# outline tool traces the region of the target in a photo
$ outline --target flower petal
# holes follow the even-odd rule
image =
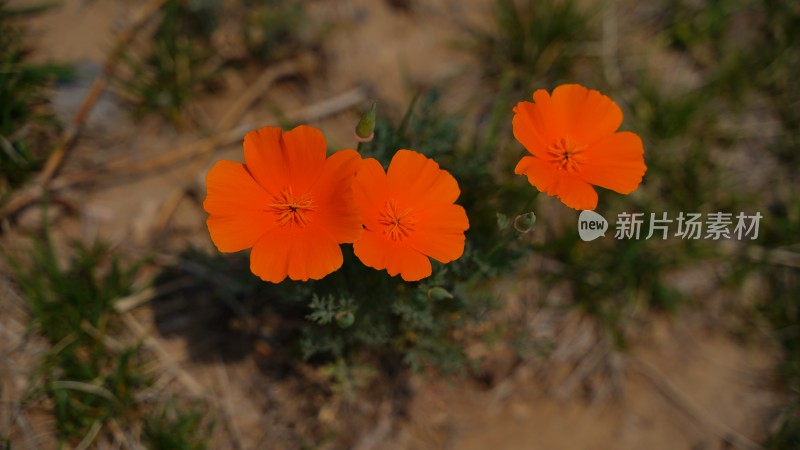
[[[367,266],[380,270],[386,269],[391,276],[400,274],[404,281],[417,281],[428,276],[432,273],[432,267],[429,258],[402,242],[386,239],[381,232],[375,232],[365,231],[360,239],[353,246],[355,255]]]
[[[565,133],[583,145],[590,145],[605,137],[614,133],[619,127],[623,120],[622,112],[615,102],[608,97],[595,90],[591,90],[576,84],[565,84],[555,88],[552,95],[552,99],[556,113],[566,126]]]
[[[341,249],[336,241],[320,233],[315,233],[310,228],[304,237],[298,236],[294,238],[288,265],[288,277],[294,280],[320,279],[340,268],[343,262],[343,257]]]
[[[239,215],[244,211],[258,211],[263,210],[265,205],[269,203],[271,199],[270,195],[254,180],[243,164],[235,162],[222,160],[215,163],[206,176],[207,195],[203,205],[206,212],[216,216],[230,216]]]
[[[642,141],[636,134],[629,132],[619,132],[607,137],[586,149],[584,153],[586,158],[585,164],[581,168],[579,175],[584,180],[592,184],[616,191],[622,194],[628,194],[637,189],[646,171],[646,166],[644,162]]]
[[[269,201],[270,197],[254,180],[243,164],[230,161],[218,161],[207,174],[207,195],[203,204],[205,211],[210,214],[207,224],[213,242],[220,252],[234,252],[249,248],[268,230],[270,224],[275,222],[270,214],[264,211],[264,207]]]
[[[273,195],[277,195],[283,188],[289,185],[290,175],[281,144],[282,129],[267,126],[260,129],[248,132],[244,139],[244,155],[247,169],[260,186]]]
[[[251,248],[269,229],[265,224],[274,222],[273,217],[261,212],[255,212],[253,213],[230,217],[222,217],[210,216],[207,220],[207,225],[211,239],[220,252],[235,252]]]
[[[512,120],[513,133],[515,137],[532,155],[542,157],[548,148],[557,139],[556,128],[552,124],[555,118],[552,113],[548,115],[544,113],[545,108],[544,104],[550,104],[548,95],[546,91],[540,90],[536,93],[543,93],[538,96],[548,100],[541,100],[537,103],[527,102],[519,102],[514,109],[514,116]]]
[[[291,230],[287,227],[278,227],[263,235],[254,246],[251,255],[251,271],[265,281],[277,283],[283,281],[287,276],[291,279],[305,281],[309,279],[320,279],[341,267],[343,259],[339,245],[330,239],[308,230]]]
[[[441,262],[446,263],[457,259],[463,254],[465,239],[464,233],[469,227],[468,219],[464,208],[458,205],[452,204],[427,209],[416,214],[415,217],[416,221],[413,235],[409,238],[409,245],[416,250]]]
[[[560,199],[566,205],[577,210],[592,210],[596,208],[598,197],[596,192],[592,186],[577,176],[563,170],[558,170],[545,161],[534,157],[524,157],[516,167],[515,173],[527,175],[529,182],[535,186],[540,191]]]
[[[375,158],[367,158],[362,161],[353,186],[354,196],[359,209],[360,209],[363,223],[368,229],[375,230],[379,227],[378,220],[379,216],[379,212],[385,208],[388,198],[386,174],[380,163]]]
[[[545,161],[539,158],[530,156],[527,156],[522,158],[515,168],[515,174],[526,174],[529,182],[541,192],[548,192],[555,182],[557,169]]]
[[[293,243],[290,235],[287,229],[278,227],[260,238],[253,247],[250,256],[250,271],[265,281],[276,283],[283,281],[288,276],[288,259],[291,252]]]
[[[387,172],[388,192],[403,207],[409,207],[420,208],[433,205],[453,203],[460,194],[460,190],[454,177],[439,167],[438,163],[422,154],[411,150],[398,150],[392,159]]]
[[[392,254],[387,261],[387,272],[393,276],[399,273],[404,281],[418,281],[431,275],[432,273],[432,266],[429,258],[415,250],[409,246],[399,246],[396,253]]]
[[[299,195],[305,193],[314,185],[323,169],[326,158],[326,141],[320,130],[306,125],[301,125],[282,135],[282,143],[293,189]]]
[[[558,175],[554,190],[557,197],[567,206],[577,210],[593,210],[597,207],[598,197],[597,193],[591,185],[574,175],[572,175],[565,171],[561,171]]]
[[[361,157],[355,150],[344,150],[333,153],[326,161],[320,176],[312,188],[311,194],[319,208],[314,219],[337,243],[352,243],[360,237],[362,226],[361,213],[357,205],[353,189],[356,173],[361,165]]]

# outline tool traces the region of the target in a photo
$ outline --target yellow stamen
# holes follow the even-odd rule
[[[301,227],[307,225],[310,221],[307,213],[311,211],[316,211],[313,205],[312,199],[310,195],[306,193],[298,198],[294,197],[291,187],[284,187],[280,194],[274,197],[274,203],[269,205],[277,214],[276,222],[282,227],[289,223],[290,228],[294,225]]]
[[[567,137],[563,137],[559,139],[550,147],[547,150],[551,157],[549,161],[557,166],[558,170],[566,170],[571,173],[577,172],[586,159],[582,153],[585,147],[579,146],[573,142]]]
[[[379,223],[385,226],[384,230],[384,234],[388,236],[393,240],[401,240],[407,237],[413,232],[415,223],[411,214],[412,210],[410,209],[399,211],[394,200],[386,201],[386,206],[385,210],[379,213]]]

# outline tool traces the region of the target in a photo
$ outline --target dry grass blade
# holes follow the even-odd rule
[[[217,377],[220,384],[220,388],[217,401],[220,407],[224,422],[231,438],[231,444],[234,449],[239,450],[243,449],[241,432],[236,423],[233,403],[230,396],[231,388],[225,364],[218,358],[216,366]]]
[[[82,382],[67,380],[59,380],[51,382],[51,384],[54,389],[67,389],[79,391],[99,396],[104,398],[112,402],[116,402],[116,398],[110,391],[103,387]]]
[[[165,284],[157,287],[149,287],[135,294],[124,297],[114,301],[115,310],[120,313],[128,312],[143,304],[144,304],[158,297],[192,286],[194,282],[191,278],[185,277]]]
[[[95,421],[92,425],[86,436],[84,438],[74,450],[85,450],[89,448],[92,444],[98,435],[101,428],[101,424],[99,421]]]
[[[144,328],[138,320],[129,313],[122,313],[121,317],[128,327],[138,339],[143,340],[144,344],[158,355],[161,363],[167,371],[172,372],[177,378],[188,390],[191,395],[198,398],[204,397],[202,385],[192,376],[177,365],[168,352],[158,341],[155,337]]]
[[[0,220],[11,217],[41,196],[47,189],[52,178],[60,168],[79,135],[92,109],[113,76],[122,53],[149,18],[161,8],[166,0],[150,0],[145,6],[136,13],[128,27],[119,33],[113,50],[106,60],[101,74],[94,81],[81,106],[62,135],[57,146],[46,161],[42,170],[33,182],[24,188],[16,192],[9,200],[0,212]]]

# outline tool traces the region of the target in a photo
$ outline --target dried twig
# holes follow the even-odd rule
[[[185,288],[194,284],[194,280],[189,277],[185,277],[164,284],[157,287],[149,287],[137,293],[119,299],[112,302],[116,311],[120,313],[128,312],[143,304],[148,302],[156,298]]]
[[[99,167],[63,174],[53,179],[49,186],[49,190],[56,191],[87,182],[94,181],[98,178],[98,173],[121,171],[127,176],[157,171],[161,169],[195,157],[203,155],[216,149],[240,141],[247,131],[256,127],[256,123],[248,121],[227,130],[215,133],[208,137],[176,148],[140,162],[131,161],[130,156],[125,156],[105,162]],[[367,100],[367,96],[363,88],[354,88],[331,98],[287,114],[288,121],[296,123],[318,120],[351,108]],[[216,142],[215,146],[209,146],[209,142]],[[265,119],[257,123],[266,123]]]
[[[739,450],[764,450],[762,446],[752,441],[716,419],[696,404],[676,387],[655,367],[637,358],[629,357],[627,360],[633,368],[643,376],[671,403],[695,421],[713,432],[716,437],[729,443]]]
[[[611,350],[611,345],[606,341],[591,347],[587,353],[581,357],[580,361],[568,377],[555,388],[555,396],[562,399],[568,399],[575,391],[603,362],[607,357]]]
[[[129,26],[118,34],[114,49],[106,60],[102,72],[94,81],[81,106],[63,133],[56,147],[45,163],[43,168],[34,181],[13,195],[0,212],[0,220],[12,216],[39,198],[48,189],[50,181],[62,165],[65,159],[78,137],[92,109],[113,76],[119,59],[133,38],[151,16],[161,8],[165,0],[150,0],[144,7],[135,14]]]
[[[218,401],[225,425],[231,438],[233,448],[239,450],[243,449],[241,433],[234,418],[233,402],[232,402],[229,394],[231,388],[226,369],[225,364],[218,358],[216,366],[217,377],[220,384],[220,391]]]
[[[129,313],[121,313],[123,320],[136,337],[143,340],[146,346],[156,353],[165,369],[174,373],[177,378],[188,390],[193,397],[204,397],[202,386],[195,378],[185,371],[180,368],[171,357],[169,353],[139,322],[135,317]]]

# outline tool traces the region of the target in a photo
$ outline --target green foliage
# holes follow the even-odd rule
[[[28,301],[34,329],[48,341],[51,346],[35,375],[37,386],[28,396],[33,400],[44,394],[52,404],[57,435],[61,442],[76,442],[84,438],[91,429],[98,427],[103,430],[112,419],[124,425],[144,420],[154,448],[179,448],[194,449],[205,448],[201,442],[207,435],[197,432],[198,412],[178,413],[172,410],[156,417],[149,417],[148,409],[137,400],[137,393],[150,386],[151,380],[145,375],[143,355],[139,344],[123,344],[113,337],[119,333],[120,320],[114,309],[113,300],[130,293],[130,286],[139,265],[125,265],[102,244],[86,245],[75,242],[71,247],[71,256],[66,264],[60,264],[45,222],[43,239],[33,239],[29,258],[26,262],[6,254],[20,289]],[[170,427],[171,436],[159,435],[153,426],[156,422]]]
[[[60,438],[69,440],[82,438],[95,422],[104,423],[110,419],[124,415],[135,408],[134,392],[146,382],[137,369],[137,346],[120,346],[104,337],[117,326],[112,315],[113,309],[112,300],[127,293],[135,267],[123,268],[118,259],[109,257],[106,246],[98,245],[87,247],[79,243],[73,246],[74,255],[65,268],[60,266],[48,234],[40,241],[35,241],[30,263],[26,264],[9,257],[19,287],[28,300],[36,328],[50,343],[52,348],[46,356],[40,370],[43,393],[53,400],[57,428]]]
[[[219,88],[219,77],[226,68],[239,66],[244,63],[255,63],[262,66],[294,55],[303,45],[310,45],[303,34],[308,29],[301,1],[295,0],[290,1],[270,0],[266,1],[240,0],[226,3],[218,0],[165,0],[155,32],[145,48],[133,52],[123,51],[122,56],[129,73],[120,80],[120,84],[134,103],[133,116],[140,118],[154,113],[162,115],[175,124],[183,122],[185,109],[196,95]],[[231,18],[220,34],[222,16]],[[223,44],[215,41],[214,36],[233,41]],[[225,49],[226,44],[235,48]],[[233,32],[237,37],[227,36]]]
[[[210,86],[210,82],[217,73],[217,67],[209,65],[213,53],[210,39],[215,26],[215,20],[217,8],[215,2],[207,2],[180,0],[167,0],[163,6],[159,23],[150,43],[150,48],[140,56],[123,53],[123,58],[130,72],[129,76],[121,81],[121,85],[135,100],[134,116],[141,117],[153,112],[160,113],[173,122],[179,122],[183,110],[194,95]]]
[[[359,364],[358,362],[346,361],[342,358],[338,358],[322,367],[322,374],[332,380],[332,390],[350,402],[355,402],[360,391],[368,386],[371,381],[377,376],[377,370],[369,364]]]
[[[570,73],[579,54],[579,45],[590,40],[592,32],[590,25],[591,11],[583,11],[574,0],[499,0],[495,3],[494,14],[495,29],[490,31],[471,30],[472,38],[469,46],[480,60],[486,77],[499,86],[510,81],[515,91],[521,88],[526,90],[535,84],[547,85],[562,80]]]
[[[203,450],[208,448],[208,443],[214,428],[213,423],[209,424],[207,418],[207,414],[201,405],[184,408],[178,407],[176,399],[170,399],[162,404],[158,411],[145,418],[143,430],[143,439],[151,450]]]
[[[40,8],[10,9],[5,2],[0,2],[0,100],[0,172],[0,206],[8,194],[27,180],[41,165],[49,152],[53,135],[58,129],[58,124],[47,108],[46,88],[52,81],[65,79],[71,77],[71,71],[66,66],[33,64],[26,61],[29,53],[24,44],[24,30],[15,22],[15,18],[38,12]]]
[[[241,0],[241,30],[248,57],[253,60],[262,63],[282,59],[293,54],[303,44],[308,44],[303,39],[302,33],[307,27],[307,20],[300,0]]]

